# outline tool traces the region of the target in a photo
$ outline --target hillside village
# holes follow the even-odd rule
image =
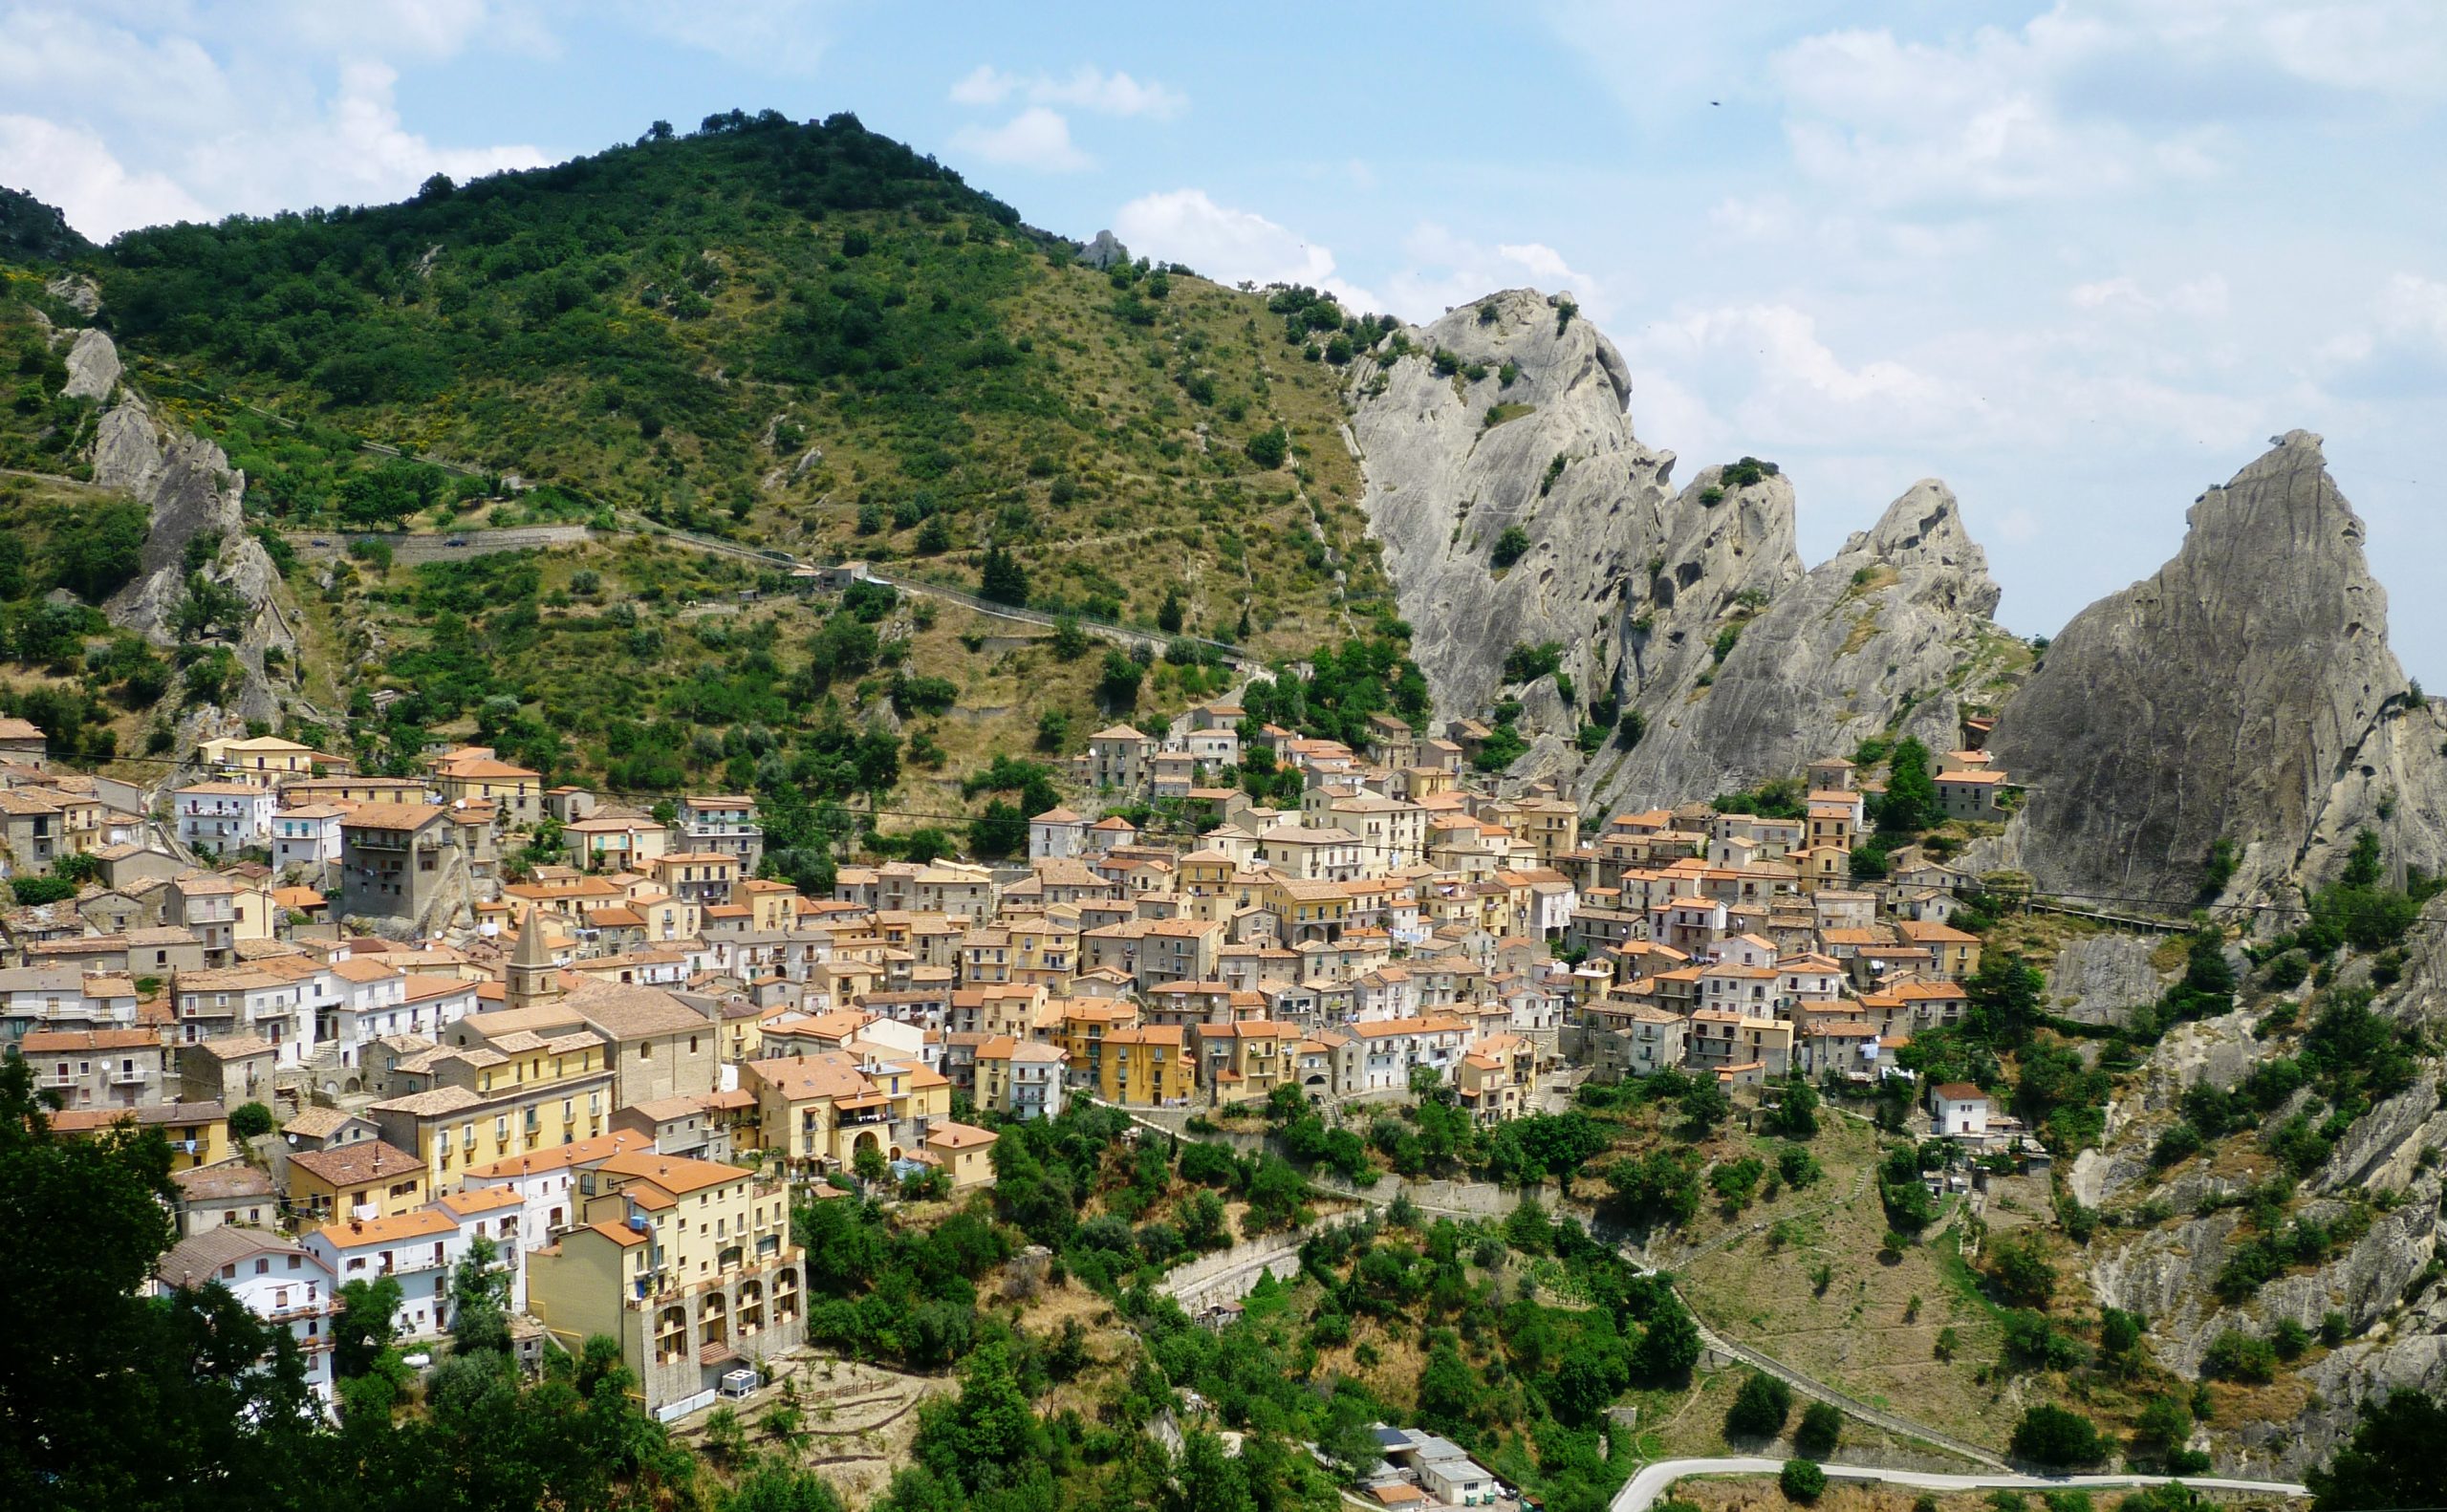
[[[0,726],[12,885],[57,897],[6,914],[0,1033],[76,1135],[134,1120],[172,1140],[181,1232],[162,1284],[217,1274],[308,1348],[316,1393],[331,1400],[329,1325],[347,1281],[396,1277],[401,1339],[436,1340],[449,1328],[447,1277],[471,1251],[500,1256],[527,1350],[612,1333],[660,1415],[682,1415],[804,1341],[803,1256],[790,1238],[790,1197],[853,1185],[952,1197],[995,1180],[997,1132],[1085,1100],[1175,1120],[1251,1105],[1445,1101],[1482,1128],[1565,1107],[1573,1086],[1678,1069],[1738,1090],[1806,1079],[1873,1088],[1916,1032],[1960,1019],[1981,940],[1947,921],[1971,880],[1913,844],[1885,854],[1875,881],[1851,875],[1879,778],[1831,755],[1797,774],[1798,818],[1691,803],[1583,829],[1575,807],[1541,785],[1510,795],[1470,763],[1471,725],[1430,738],[1382,715],[1366,748],[1297,737],[1222,701],[1195,708],[1161,737],[1113,724],[1067,770],[1072,800],[1029,817],[1025,866],[942,860],[842,866],[830,897],[764,875],[756,803],[737,794],[681,795],[663,818],[463,746],[433,752],[422,777],[357,776],[344,760],[274,736],[211,738],[194,755],[207,775],[160,792],[53,766],[31,724]],[[1976,747],[1923,769],[1940,816],[1992,818],[2010,784]],[[1928,1109],[1948,1137],[2045,1159],[1974,1088],[1940,1087]],[[1302,783],[1298,809],[1267,808],[1229,781],[1258,746]],[[1159,834],[1122,816],[1157,802],[1185,821]],[[548,825],[563,854],[533,858]]]

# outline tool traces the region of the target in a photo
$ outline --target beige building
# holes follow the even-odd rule
[[[665,1420],[711,1402],[725,1374],[797,1349],[805,1340],[803,1254],[790,1243],[790,1203],[785,1189],[736,1166],[628,1151],[603,1159],[579,1174],[580,1211],[575,1221],[529,1257],[529,1306],[557,1343],[574,1354],[592,1334],[618,1339],[624,1361],[638,1378],[646,1410]]]

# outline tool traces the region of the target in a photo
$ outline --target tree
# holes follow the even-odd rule
[[[1156,615],[1159,629],[1168,635],[1178,635],[1183,628],[1185,614],[1177,587],[1169,586]]]
[[[2447,1458],[2438,1454],[2438,1446],[2447,1440],[2447,1407],[2422,1392],[2399,1388],[2376,1402],[2366,1402],[2351,1438],[2323,1465],[2304,1478],[2314,1495],[2313,1512],[2359,1512],[2363,1509],[2447,1505]]]
[[[1064,661],[1075,660],[1089,650],[1090,637],[1076,614],[1065,613],[1057,616],[1050,642],[1054,654]]]
[[[1782,1433],[1791,1407],[1791,1389],[1781,1379],[1755,1370],[1749,1372],[1725,1417],[1725,1431],[1728,1436],[1750,1439],[1771,1439]]]
[[[1808,1458],[1794,1458],[1787,1461],[1780,1472],[1779,1482],[1781,1491],[1790,1500],[1804,1503],[1813,1502],[1825,1492],[1828,1478],[1820,1465]]]
[[[1964,984],[1973,1024],[1989,1044],[2003,1048],[2016,1048],[2028,1044],[2045,1009],[2046,976],[2018,954],[2002,950],[1985,956],[1978,971]]]
[[[2010,1453],[2017,1458],[2051,1468],[2092,1464],[2105,1457],[2111,1446],[2088,1417],[2045,1402],[2028,1408],[2011,1435]]]
[[[1288,437],[1284,428],[1278,425],[1255,433],[1247,440],[1245,449],[1250,461],[1262,470],[1272,470],[1281,466],[1288,455]]]
[[[880,798],[898,783],[900,769],[899,738],[878,723],[871,725],[856,738],[852,754],[858,788],[869,795],[871,809],[879,805]]]
[[[2154,1397],[2136,1417],[2132,1439],[2133,1449],[2144,1455],[2163,1456],[2185,1446],[2194,1428],[2194,1416],[2185,1401],[2179,1396],[2169,1394]]]
[[[2001,1298],[2012,1306],[2044,1309],[2048,1306],[2058,1278],[2035,1232],[2025,1232],[2020,1239],[2002,1242],[1992,1247],[1987,1266],[1990,1279]]]
[[[980,572],[980,594],[988,600],[1014,606],[1026,606],[1029,594],[1029,584],[1025,569],[1015,556],[998,543],[988,548],[984,556]]]
[[[1104,659],[1098,691],[1110,709],[1117,713],[1136,707],[1144,668],[1117,648],[1108,650]]]
[[[759,1457],[720,1502],[720,1512],[841,1512],[841,1502],[830,1485],[817,1474],[772,1458]]]
[[[0,1506],[193,1506],[231,1504],[199,1493],[203,1483],[243,1487],[264,1506],[292,1501],[301,1494],[297,1457],[313,1421],[300,1355],[287,1330],[267,1328],[215,1283],[156,1301],[141,1294],[176,1234],[168,1213],[170,1153],[158,1132],[127,1126],[71,1140],[55,1134],[24,1061],[0,1060],[0,1193],[6,1193],[11,1221],[0,1227],[0,1270],[20,1308],[0,1356]]]
[[[890,1173],[889,1162],[880,1148],[874,1144],[863,1144],[856,1150],[853,1162],[853,1169],[859,1179],[871,1187],[886,1180]]]
[[[1493,546],[1490,556],[1491,567],[1499,570],[1506,569],[1518,562],[1530,550],[1531,542],[1526,530],[1518,525],[1511,525],[1500,532]]]
[[[1779,1103],[1768,1122],[1769,1132],[1796,1140],[1807,1140],[1814,1136],[1817,1131],[1818,1095],[1806,1080],[1797,1075],[1790,1078],[1779,1091]]]
[[[989,801],[983,814],[970,823],[970,852],[981,858],[1006,857],[1023,853],[1029,846],[1029,817],[1011,804],[999,798]]]
[[[1669,1291],[1661,1298],[1633,1353],[1633,1369],[1640,1378],[1658,1384],[1678,1381],[1697,1364],[1703,1350],[1696,1320]]]
[[[244,1141],[255,1139],[271,1133],[275,1126],[273,1114],[265,1104],[251,1101],[230,1110],[227,1120],[228,1134],[234,1139]]]
[[[1876,817],[1879,830],[1900,833],[1916,832],[1929,828],[1939,816],[1938,798],[1930,767],[1930,755],[1925,745],[1915,737],[1906,737],[1896,745],[1889,758],[1889,776],[1886,791],[1878,801]]]
[[[1690,1131],[1700,1136],[1710,1133],[1731,1112],[1731,1100],[1712,1074],[1703,1073],[1691,1080],[1679,1100],[1679,1108]]]
[[[509,1321],[509,1305],[512,1277],[508,1267],[500,1264],[499,1246],[490,1237],[477,1235],[452,1272],[449,1310],[455,1354],[464,1355],[486,1351],[507,1356],[512,1344]]]
[[[333,1322],[334,1375],[342,1380],[373,1372],[396,1338],[396,1319],[403,1293],[397,1277],[383,1276],[372,1281],[357,1280],[344,1283],[337,1292],[338,1310]]]
[[[1795,1444],[1802,1454],[1813,1459],[1824,1460],[1838,1445],[1843,1426],[1843,1414],[1830,1402],[1812,1401],[1806,1409],[1794,1437]]]

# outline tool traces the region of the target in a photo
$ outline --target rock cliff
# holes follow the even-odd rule
[[[1635,748],[1610,764],[1601,757],[1588,788],[1609,807],[1668,804],[1791,776],[1815,756],[1847,753],[1865,737],[1911,733],[1940,751],[1957,745],[1964,702],[1989,706],[2009,687],[2024,648],[1988,620],[2000,597],[1981,549],[1968,537],[1954,495],[1936,480],[1922,480],[1892,504],[1872,530],[1854,533],[1832,558],[1804,574],[1792,568],[1790,491],[1760,486],[1730,493],[1711,508],[1687,489],[1676,510],[1709,514],[1758,508],[1781,520],[1746,565],[1675,554],[1647,589],[1648,600],[1623,626],[1628,702],[1647,715],[1647,733]],[[1705,586],[1713,598],[1693,604],[1683,582]]]
[[[1513,289],[1463,306],[1425,328],[1405,333],[1408,353],[1397,356],[1389,344],[1353,365],[1352,433],[1368,485],[1364,503],[1415,636],[1414,650],[1442,714],[1475,712],[1495,697],[1511,646],[1554,641],[1564,648],[1563,671],[1582,689],[1600,688],[1622,596],[1654,534],[1673,458],[1636,441],[1627,412],[1629,376],[1613,345],[1559,299]],[[1518,559],[1499,568],[1493,560],[1508,528],[1527,537]]]
[[[2068,624],[2003,715],[1991,744],[2001,765],[2029,788],[2000,858],[2027,870],[2044,889],[2134,896],[2180,907],[2192,898],[2213,842],[2231,838],[2242,853],[2232,895],[2262,896],[2298,875],[2321,875],[2362,824],[2378,826],[2394,860],[2436,870],[2447,856],[2447,780],[2436,713],[2410,703],[2407,680],[2386,641],[2386,595],[2365,561],[2363,525],[2327,473],[2319,436],[2296,430],[2191,508],[2183,547],[2155,576],[2089,607]]]
[[[2022,647],[1987,621],[1999,594],[1943,484],[1921,482],[1818,570],[1807,572],[1796,549],[1791,481],[1766,465],[1711,466],[1673,492],[1674,454],[1644,445],[1631,427],[1629,377],[1616,348],[1560,297],[1515,289],[1490,295],[1381,345],[1353,370],[1353,438],[1368,482],[1365,504],[1441,716],[1481,713],[1505,687],[1504,661],[1511,647],[1554,642],[1579,707],[1569,707],[1546,680],[1521,691],[1534,745],[1514,774],[1560,775],[1594,809],[1671,803],[1796,774],[1807,761],[1895,729],[1951,748],[1962,702],[1991,703],[2011,680]],[[1612,695],[1645,719],[1648,735],[1628,753],[1608,743],[1584,760],[1570,743],[1591,702]]]
[[[234,648],[244,674],[233,710],[247,719],[272,720],[279,712],[279,698],[266,666],[265,649],[277,647],[290,666],[295,665],[295,643],[279,573],[262,545],[247,532],[243,517],[244,475],[230,467],[220,446],[162,424],[139,395],[119,385],[120,363],[110,337],[97,329],[77,334],[69,363],[69,390],[103,400],[119,397],[99,418],[92,460],[94,483],[127,493],[149,508],[151,522],[139,574],[103,606],[110,619],[163,644],[171,643],[170,621],[184,589],[188,543],[206,535],[218,541],[206,572],[243,596],[251,611]]]

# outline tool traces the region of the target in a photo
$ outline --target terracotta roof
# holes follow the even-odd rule
[[[349,1220],[327,1223],[315,1232],[337,1247],[346,1249],[456,1233],[459,1224],[450,1214],[429,1208],[394,1216],[364,1220]]]
[[[289,1156],[291,1166],[302,1168],[336,1188],[423,1173],[425,1166],[422,1159],[380,1139],[359,1141],[330,1149],[294,1152]]]

